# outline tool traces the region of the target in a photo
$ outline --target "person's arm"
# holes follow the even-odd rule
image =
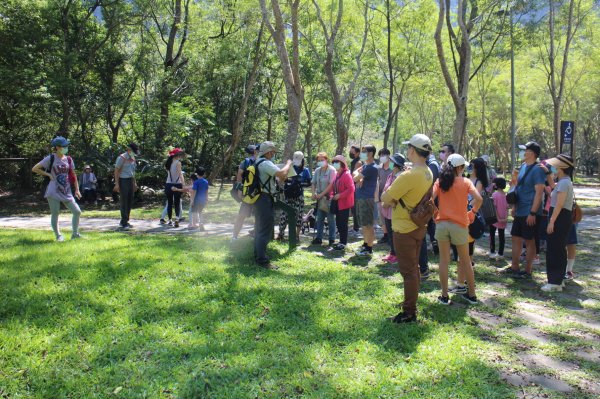
[[[526,221],[528,226],[534,226],[536,222],[536,215],[541,205],[543,196],[544,189],[545,185],[543,184],[535,184],[535,195],[532,207]]]
[[[564,206],[567,196],[567,191],[559,191],[557,194],[557,198],[556,205],[550,218],[548,222],[547,230],[547,234],[554,234],[554,225],[557,218]]]
[[[544,164],[540,163],[539,162],[539,167],[543,170],[546,176],[546,180],[551,189],[555,189],[554,188],[556,184],[553,178],[552,173],[550,173],[550,171]]]
[[[404,196],[408,191],[410,185],[405,182],[405,175],[399,175],[385,192],[382,194],[381,199],[383,203],[389,206],[395,206],[398,202],[398,200]]]
[[[178,162],[176,166],[176,172],[179,178],[179,181],[181,181],[182,185],[185,185],[185,180],[182,169],[182,165],[181,162]]]
[[[281,181],[285,181],[289,172],[290,167],[292,163],[291,160],[287,160],[286,165],[281,169],[279,171],[275,173],[275,177],[279,178]]]
[[[364,177],[362,174],[362,166],[358,167],[357,167],[353,173],[353,179],[355,183],[359,183],[363,178]]]
[[[54,180],[53,176],[44,169],[46,169],[46,165],[44,164],[44,160],[43,160],[38,163],[32,168],[32,172],[42,176],[46,176],[47,177],[51,179],[49,180]]]
[[[115,185],[113,189],[113,191],[118,193],[120,192],[119,181],[120,175],[123,165],[123,160],[121,156],[120,155],[117,159],[115,166],[114,175]]]

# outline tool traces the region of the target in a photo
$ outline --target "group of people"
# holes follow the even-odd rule
[[[348,161],[341,153],[331,158],[324,151],[316,155],[316,168],[312,174],[302,151],[295,152],[291,160],[279,165],[273,163],[278,148],[270,141],[246,147],[247,158],[239,165],[235,189],[240,199],[247,169],[253,164],[261,193],[252,205],[242,201],[234,226],[233,239],[237,239],[245,218],[254,213],[254,256],[256,264],[267,269],[276,269],[267,255],[267,245],[273,237],[275,219],[274,204],[282,200],[296,210],[296,221],[288,220],[287,214],[280,215],[278,239],[283,240],[286,226],[299,232],[304,214],[304,190],[310,188],[312,200],[316,201],[316,234],[312,245],[322,245],[326,220],[328,229],[328,246],[330,251],[345,251],[348,244],[348,236],[362,229],[363,243],[355,253],[359,256],[372,256],[376,238],[375,227],[379,222],[384,233],[378,243],[387,243],[390,249],[384,260],[397,264],[404,281],[403,310],[392,319],[398,323],[416,321],[419,282],[429,276],[426,235],[429,235],[434,252],[439,252],[440,304],[451,305],[450,294],[460,294],[468,303],[477,304],[473,256],[475,238],[470,230],[484,201],[492,201],[496,216],[489,226],[491,259],[503,259],[507,221],[512,208],[512,263],[500,273],[521,278],[531,278],[535,258],[541,247],[540,241],[545,238],[547,254],[546,261],[548,283],[541,288],[545,291],[561,291],[565,279],[573,277],[574,251],[567,246],[577,244],[572,215],[574,200],[572,177],[575,167],[571,156],[563,154],[539,163],[541,148],[535,141],[522,146],[523,164],[513,173],[510,192],[506,193],[507,181],[496,175],[485,156],[468,162],[447,143],[439,152],[439,163],[434,155],[430,139],[426,135],[416,134],[408,141],[406,155],[383,149],[377,152],[374,146],[351,147]],[[78,227],[81,211],[75,199],[82,197],[80,187],[96,180],[87,165],[82,177],[77,179],[72,158],[68,156],[69,140],[59,136],[51,141],[53,152],[33,167],[33,171],[48,178],[45,195],[51,209],[51,226],[58,241],[64,240],[57,223],[61,204],[72,212],[72,239],[81,238]],[[167,199],[161,222],[178,227],[182,217],[181,195],[187,191],[191,199],[190,229],[201,229],[200,214],[208,202],[208,182],[203,168],[197,168],[191,177],[191,184],[186,184],[182,164],[185,154],[181,148],[170,150],[165,166],[167,176],[165,191]],[[125,230],[131,228],[129,217],[137,185],[135,174],[139,146],[130,142],[125,152],[117,157],[114,174],[116,192],[120,193],[121,216],[120,227]],[[417,222],[413,214],[430,198],[435,204],[435,212],[428,222]],[[448,270],[452,254],[458,262],[456,286],[448,288]],[[524,271],[520,266],[523,246],[525,259]],[[500,237],[496,252],[495,233]],[[348,225],[351,214],[355,225]]]

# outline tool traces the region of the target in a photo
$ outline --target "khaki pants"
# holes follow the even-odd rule
[[[404,294],[403,311],[408,315],[412,315],[416,314],[416,306],[420,284],[419,258],[422,242],[425,236],[426,231],[426,227],[420,227],[408,233],[403,233],[393,232],[394,247],[398,261],[399,269],[404,281]]]

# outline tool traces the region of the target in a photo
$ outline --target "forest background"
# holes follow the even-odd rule
[[[349,145],[371,144],[403,152],[401,141],[418,132],[431,136],[436,152],[445,142],[451,142],[468,158],[490,153],[493,166],[506,172],[511,164],[511,54],[514,58],[515,130],[517,144],[536,139],[542,146],[544,155],[552,156],[560,150],[560,120],[576,121],[575,154],[579,174],[597,174],[600,157],[600,2],[589,0],[539,1],[449,0],[396,1],[392,0],[8,0],[0,2],[0,149],[2,189],[20,187],[29,167],[49,152],[49,140],[57,134],[69,137],[77,167],[92,163],[98,176],[110,176],[112,162],[128,142],[135,141],[141,146],[142,184],[153,185],[164,179],[162,164],[170,147],[182,147],[190,155],[188,167],[205,166],[212,180],[233,175],[247,144],[271,140],[280,145],[282,159],[301,149],[311,161],[319,150],[347,155]]]

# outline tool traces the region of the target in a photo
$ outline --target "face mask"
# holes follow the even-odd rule
[[[386,156],[381,156],[380,159],[380,163],[384,164],[385,163],[387,162],[389,158]]]
[[[440,154],[439,155],[441,160],[444,161],[446,160],[447,156],[445,152],[440,152]]]
[[[355,158],[355,154],[352,152],[350,152],[349,155],[350,158],[353,159]]]
[[[390,161],[389,166],[390,169],[393,169],[395,165],[394,163]]]
[[[550,165],[550,169],[549,167],[551,173],[553,174],[557,174],[557,168],[554,166]]]
[[[322,167],[326,165],[326,161],[318,161],[317,164],[318,167]]]
[[[341,164],[339,162],[335,162],[334,161],[333,166],[336,171],[339,171],[341,168]]]
[[[58,151],[59,154],[63,155],[67,155],[68,153],[68,147],[61,147]]]
[[[302,160],[293,160],[293,165],[299,167],[301,166],[302,162]]]
[[[360,160],[362,161],[366,161],[368,158],[368,154],[365,152],[361,152],[360,155]]]
[[[520,150],[518,156],[520,160],[523,160],[525,157],[525,152],[524,150]]]

